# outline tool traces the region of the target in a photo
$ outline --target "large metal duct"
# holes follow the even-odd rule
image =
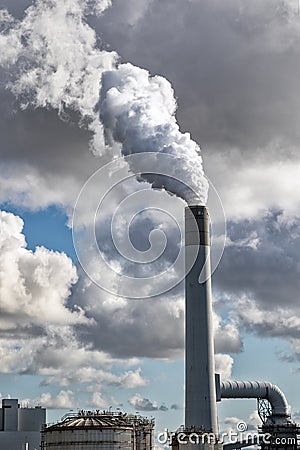
[[[285,396],[278,386],[268,382],[223,381],[220,385],[220,398],[245,398],[266,399],[270,402],[272,409],[272,416],[276,418],[290,418],[290,409]]]
[[[214,352],[212,318],[212,305],[210,259],[210,237],[209,230],[210,222],[207,207],[199,205],[195,205],[185,208],[185,240],[186,250],[185,254],[186,262],[185,294],[186,302],[186,370],[185,425],[187,429],[193,427],[200,428],[208,432],[218,433],[214,366]],[[202,271],[202,282],[198,281]]]

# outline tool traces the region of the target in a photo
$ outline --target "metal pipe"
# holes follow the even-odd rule
[[[208,432],[218,433],[215,382],[214,351],[212,319],[212,301],[211,286],[209,216],[206,207],[201,205],[185,207],[185,249],[186,267],[185,288],[186,310],[186,376],[185,409],[185,424],[186,428],[194,427],[201,428]],[[199,282],[200,272],[203,282]]]
[[[258,382],[228,381],[222,381],[220,387],[220,392],[221,398],[247,398],[266,399],[270,402],[272,409],[272,416],[290,417],[290,409],[285,396],[278,386],[268,382]]]

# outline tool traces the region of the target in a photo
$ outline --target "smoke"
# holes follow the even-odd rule
[[[122,152],[124,156],[142,152],[157,152],[149,169],[153,173],[141,173],[141,179],[150,182],[155,188],[163,188],[177,195],[190,203],[206,203],[208,184],[204,176],[199,146],[191,138],[188,133],[181,133],[175,117],[176,103],[172,86],[165,78],[158,76],[151,77],[148,71],[141,69],[130,64],[121,64],[115,70],[104,72],[102,76],[102,84],[101,99],[99,104],[100,114],[105,127],[107,140],[114,140],[122,144]],[[174,158],[174,164],[171,177],[162,175],[156,172],[164,173],[169,169],[164,167],[165,158],[160,158],[160,154],[171,154]],[[134,167],[134,171],[138,171],[138,167]]]
[[[94,13],[99,14],[111,3],[106,0],[95,1],[83,0],[67,0],[63,2],[56,0],[38,0],[27,9],[23,21],[17,21],[4,10],[0,11],[0,17],[3,31],[0,36],[0,65],[9,69],[9,78],[7,82],[7,87],[20,101],[23,108],[33,107],[52,108],[57,110],[61,118],[68,119],[68,113],[73,111],[79,114],[79,125],[83,126],[92,132],[91,149],[97,151],[104,147],[102,126],[94,111],[99,95],[99,82],[102,72],[112,68],[115,64],[117,57],[116,53],[98,49],[95,31],[84,21],[85,15]]]
[[[7,88],[18,98],[24,108],[32,107],[52,108],[58,111],[61,118],[66,119],[79,115],[78,124],[92,132],[90,146],[95,155],[101,156],[112,148],[115,143],[120,143],[122,154],[127,155],[134,153],[157,152],[149,167],[149,173],[140,173],[140,167],[129,167],[136,173],[139,180],[147,180],[154,187],[170,191],[188,202],[205,203],[207,198],[208,183],[204,176],[199,146],[193,141],[188,133],[181,133],[175,117],[176,105],[173,90],[169,82],[160,76],[151,77],[147,71],[129,64],[118,64],[118,54],[99,48],[94,30],[85,21],[87,14],[101,14],[111,3],[107,0],[67,0],[63,2],[56,0],[38,0],[27,9],[22,20],[17,22],[6,10],[0,11],[2,30],[0,37],[0,65],[8,70]],[[158,173],[164,173],[163,159],[159,156],[166,153],[175,157],[171,176],[166,177]]]

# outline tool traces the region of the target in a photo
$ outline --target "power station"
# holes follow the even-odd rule
[[[185,208],[185,299],[186,315],[185,332],[186,336],[185,377],[185,424],[173,434],[171,445],[173,450],[233,450],[253,445],[253,440],[241,439],[235,442],[223,443],[219,432],[217,410],[217,403],[223,399],[250,398],[257,399],[258,411],[262,424],[259,430],[259,438],[255,443],[260,445],[262,450],[299,450],[298,441],[299,427],[291,418],[289,405],[282,391],[275,385],[269,382],[233,381],[220,380],[220,376],[215,374],[212,314],[212,299],[210,253],[210,219],[207,208],[202,205],[193,205]],[[21,409],[16,399],[2,400],[0,412],[0,450],[117,450],[154,450],[154,420],[131,414],[107,411],[81,411],[66,414],[59,423],[52,425],[45,425],[45,409],[39,408]]]
[[[185,243],[186,267],[185,290],[186,320],[186,353],[185,364],[186,368],[185,391],[185,427],[178,430],[173,439],[172,448],[176,450],[187,449],[222,449],[233,450],[253,445],[253,442],[243,441],[225,444],[220,441],[217,418],[217,402],[225,398],[256,398],[258,403],[258,412],[262,422],[260,430],[261,438],[258,442],[264,450],[278,449],[293,450],[299,448],[297,440],[300,430],[298,425],[291,419],[289,407],[285,397],[281,390],[272,383],[264,382],[220,381],[220,377],[215,373],[214,360],[214,347],[212,321],[212,302],[210,256],[210,221],[207,208],[202,205],[192,205],[185,208]],[[269,439],[263,439],[267,434]]]

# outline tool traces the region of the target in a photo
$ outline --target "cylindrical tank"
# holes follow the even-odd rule
[[[64,417],[62,421],[54,425],[44,427],[42,435],[42,443],[41,448],[44,450],[103,450],[153,450],[153,433],[154,421],[138,416],[120,413],[93,411],[82,411],[76,415],[68,415]]]

